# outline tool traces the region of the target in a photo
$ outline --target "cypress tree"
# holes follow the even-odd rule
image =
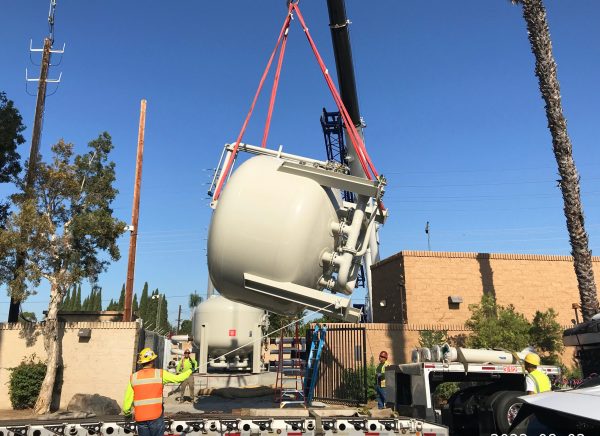
[[[98,287],[96,292],[95,295],[93,311],[102,311],[102,288]]]
[[[137,294],[134,293],[132,307],[132,311],[135,313],[137,313],[139,309],[138,299],[137,298]]]
[[[90,310],[90,302],[91,294],[87,296],[84,299],[80,309],[78,310],[84,311],[86,312]],[[93,290],[92,291],[93,293]]]
[[[125,284],[123,284],[122,287],[121,293],[119,299],[118,306],[118,310],[124,310],[125,294]]]
[[[111,299],[106,309],[107,311],[111,311],[118,310],[118,305],[111,297]]]
[[[167,301],[164,295],[160,295],[160,312],[159,329],[168,332],[171,330],[171,327],[168,320],[168,308]]]
[[[81,286],[80,283],[77,287],[76,296],[74,303],[72,306],[72,310],[77,311],[78,311],[82,310],[81,295]]]
[[[148,291],[148,284],[149,283],[145,282],[141,296],[139,306],[138,316],[145,321],[147,320],[147,314],[149,302]]]
[[[68,288],[66,294],[60,305],[60,310],[65,310],[63,311],[69,310],[70,298],[70,294],[71,290],[69,289]]]

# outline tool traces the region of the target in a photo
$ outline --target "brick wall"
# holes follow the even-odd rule
[[[571,325],[571,321],[575,316],[571,305],[580,301],[572,258],[568,256],[437,252],[403,251],[372,266],[374,315],[374,322],[397,322],[402,318],[399,313],[405,305],[406,316],[403,320],[405,328],[400,341],[405,348],[403,354],[405,358],[418,341],[418,332],[413,334],[415,326],[428,325],[434,330],[447,330],[446,325],[457,332],[464,331],[464,322],[470,317],[469,304],[478,304],[484,293],[493,294],[500,305],[513,304],[517,310],[531,320],[537,310],[543,311],[551,307],[558,312],[557,321],[566,328]],[[600,278],[600,257],[593,257],[595,276]],[[463,302],[457,305],[449,303],[449,296],[459,296]],[[563,357],[566,364],[571,364],[571,352],[569,349]],[[400,333],[386,333],[376,340],[385,342],[385,337]]]
[[[65,408],[74,394],[79,393],[93,394],[97,393],[114,399],[121,405],[127,382],[135,364],[136,340],[139,329],[138,322],[77,322],[75,323],[61,323],[60,331],[63,335],[62,342],[63,348],[64,378],[60,398],[60,407]],[[0,409],[11,409],[8,391],[8,384],[10,373],[7,369],[17,366],[24,358],[35,354],[43,360],[46,355],[39,326],[27,328],[20,324],[0,324]],[[91,336],[88,340],[78,338],[78,330],[84,328],[91,328]]]

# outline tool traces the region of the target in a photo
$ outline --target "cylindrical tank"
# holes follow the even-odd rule
[[[457,360],[464,363],[481,363],[504,364],[508,364],[517,363],[511,353],[498,350],[477,349],[457,348]]]
[[[241,346],[246,345],[230,355],[227,360],[233,359],[236,357],[243,358],[247,357],[252,353],[254,340],[260,340],[260,327],[266,323],[266,315],[264,310],[231,301],[222,296],[214,296],[199,304],[194,310],[192,321],[194,344],[199,347],[203,345],[199,343],[201,336],[207,339],[208,356],[214,359]],[[203,336],[200,332],[201,328],[205,329]]]
[[[233,173],[220,198],[212,218],[208,238],[208,266],[210,277],[216,288],[229,299],[263,308],[282,314],[295,314],[305,308],[293,301],[277,300],[257,292],[245,290],[243,274],[247,273],[279,282],[289,282],[314,289],[319,289],[318,282],[324,271],[321,257],[326,251],[333,252],[336,240],[331,228],[333,223],[339,222],[336,211],[339,207],[339,192],[322,186],[308,178],[279,171],[282,160],[274,157],[258,156],[247,160]]]

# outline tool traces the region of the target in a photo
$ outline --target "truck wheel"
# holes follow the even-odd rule
[[[507,391],[502,393],[496,400],[493,406],[494,416],[497,428],[498,431],[504,433],[508,432],[523,403],[518,397],[525,395],[525,393],[521,391]]]

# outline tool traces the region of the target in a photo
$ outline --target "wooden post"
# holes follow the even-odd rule
[[[131,321],[132,317],[132,306],[133,292],[136,248],[138,229],[140,192],[142,173],[143,156],[145,123],[146,109],[146,100],[141,100],[137,150],[136,163],[136,167],[133,202],[132,213],[132,218],[130,230],[130,242],[128,258],[128,265],[127,274],[123,321]]]

